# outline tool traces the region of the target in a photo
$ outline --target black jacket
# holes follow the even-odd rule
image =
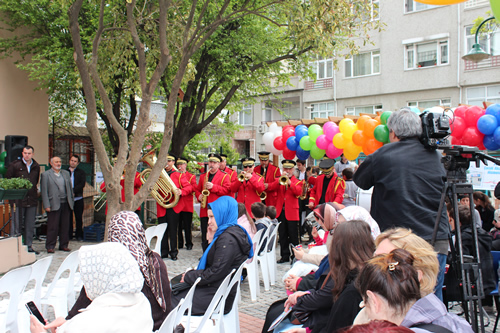
[[[410,138],[385,145],[369,156],[360,165],[353,178],[356,185],[366,190],[374,186],[371,202],[371,214],[383,231],[395,226],[412,229],[417,235],[427,240],[431,240],[436,219],[446,174],[438,152],[428,150],[421,144],[417,138]],[[439,240],[447,240],[449,233],[448,219],[445,208],[441,214],[437,238]]]
[[[83,197],[83,190],[85,186],[86,182],[86,173],[81,169],[77,167],[74,171],[74,185],[73,189],[74,197]],[[69,171],[71,176],[72,173],[69,168],[67,170]]]
[[[40,175],[40,167],[38,163],[32,158],[32,163],[29,174],[26,164],[25,164],[22,159],[14,161],[10,164],[6,173],[5,178],[22,178],[29,179],[33,186],[28,192],[25,197],[22,201],[22,207],[30,207],[38,205],[38,194],[37,185],[39,181]]]
[[[192,285],[198,277],[202,277],[197,286],[194,294],[192,310],[192,315],[203,315],[210,303],[218,288],[224,279],[233,269],[237,269],[248,257],[251,247],[246,233],[240,226],[233,226],[226,229],[217,239],[214,244],[208,252],[206,268],[202,270],[192,270],[187,272],[184,277],[185,282]],[[230,311],[236,292],[236,284],[227,298],[226,302],[225,313]],[[180,300],[187,294],[188,289],[176,295],[172,295],[172,307],[176,306]]]

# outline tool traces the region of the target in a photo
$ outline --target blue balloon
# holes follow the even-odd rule
[[[485,135],[483,141],[485,148],[491,151],[499,150],[500,148],[500,144],[497,144],[493,135]]]
[[[498,128],[494,131],[493,135],[495,143],[498,143],[496,144],[500,145],[500,127],[496,127]]]
[[[295,134],[297,141],[301,142],[300,141],[301,138],[308,135],[308,128],[304,125],[298,125],[295,129]]]
[[[500,124],[500,104],[493,104],[489,106],[488,107],[485,112],[486,115],[492,115],[496,117],[498,124]]]
[[[297,147],[296,154],[297,158],[303,160],[307,160],[309,157],[311,152],[303,150],[300,146],[300,145]]]
[[[485,114],[478,119],[477,124],[477,129],[482,133],[486,135],[492,135],[495,131],[498,126],[498,123],[497,118],[493,115],[489,114]]]
[[[291,150],[292,151],[296,151],[298,146],[299,146],[299,142],[297,140],[295,136],[292,136],[287,139],[286,144],[287,148]]]

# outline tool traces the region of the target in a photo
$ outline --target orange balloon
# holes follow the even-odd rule
[[[371,119],[370,117],[366,115],[361,115],[363,116],[360,116],[356,123],[356,126],[357,124],[359,130],[363,130],[365,125],[366,121]]]
[[[384,145],[380,142],[373,138],[371,139],[366,140],[365,144],[363,147],[363,151],[366,155],[370,155],[371,154]]]
[[[380,116],[376,116],[374,119],[380,123],[381,123],[381,117]]]
[[[364,127],[363,133],[364,137],[368,139],[370,138],[374,138],[374,132],[375,128],[381,123],[378,122],[374,119],[370,119],[365,122]]]
[[[359,130],[355,132],[354,132],[352,136],[352,142],[356,145],[362,147],[366,141],[366,139],[364,135],[363,136],[363,131]]]
[[[456,4],[467,1],[465,0],[415,0],[418,2],[431,5],[449,5]]]

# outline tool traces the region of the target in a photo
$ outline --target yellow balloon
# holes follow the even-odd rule
[[[344,148],[348,143],[349,142],[342,133],[338,133],[334,136],[333,140],[333,143],[336,148],[340,149],[344,149]]]
[[[356,145],[351,141],[351,142],[346,145],[343,151],[344,156],[349,160],[355,160],[359,155],[362,150],[362,148]]]
[[[346,130],[348,126],[354,125],[354,124],[353,120],[348,118],[343,118],[339,123],[339,129],[341,133],[344,133]]]
[[[342,131],[345,137],[350,138],[348,139],[352,140],[353,133],[358,130],[358,128],[356,124],[352,123],[348,123],[345,127],[344,125],[344,131]]]
[[[461,3],[466,1],[468,0],[416,0],[414,1],[418,2],[431,5],[451,5]]]

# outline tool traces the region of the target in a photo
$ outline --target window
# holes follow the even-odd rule
[[[483,86],[479,87],[467,88],[467,104],[472,105],[477,105],[483,107],[482,102],[500,103],[500,85],[493,85],[491,86]]]
[[[333,59],[323,59],[322,57],[318,57],[317,61],[311,63],[312,69],[313,71],[316,75],[316,79],[321,79],[332,78],[333,76]]]
[[[405,13],[408,13],[420,11],[435,8],[439,6],[430,5],[421,3],[414,0],[405,0],[405,9],[406,9]]]
[[[239,113],[239,124],[242,125],[251,125],[252,123],[252,110],[251,105],[245,105],[241,111]]]
[[[267,122],[268,121],[272,121],[272,105],[266,102],[264,108],[264,118],[263,120]]]
[[[494,29],[493,31],[486,34],[480,34],[478,37],[478,41],[484,51],[494,56],[500,55],[500,32],[498,29]],[[475,34],[471,33],[472,26],[468,26],[470,27],[466,27],[466,36],[465,55],[470,51],[472,47],[475,42]]]
[[[437,100],[417,101],[411,101],[406,104],[410,107],[417,107],[427,109],[425,108],[430,108],[436,106],[440,106],[451,107],[451,99],[435,99]]]
[[[296,101],[297,102],[284,102],[280,105],[278,106],[280,111],[283,113],[284,119],[288,120],[291,119],[296,119],[296,120],[301,118],[300,107],[300,102]]]
[[[371,19],[374,20],[379,20],[380,17],[379,12],[380,4],[380,0],[372,0],[371,3]]]
[[[448,64],[449,60],[448,49],[448,40],[441,40],[441,41],[406,44],[406,50],[405,69],[414,69]]]
[[[334,103],[332,102],[328,102],[324,103],[319,103],[311,104],[311,119],[318,118],[327,118],[330,116],[335,116],[336,114],[335,115]]]
[[[378,74],[380,73],[380,51],[371,51],[373,52],[362,53],[345,60],[345,78],[354,77]]]
[[[469,0],[465,2],[464,7],[467,8],[471,8],[481,6],[485,6],[490,4],[489,0]]]
[[[349,115],[359,115],[362,113],[370,113],[374,114],[378,111],[383,111],[383,109],[382,105],[374,105],[370,106],[360,106],[350,107],[346,107],[346,114]]]

